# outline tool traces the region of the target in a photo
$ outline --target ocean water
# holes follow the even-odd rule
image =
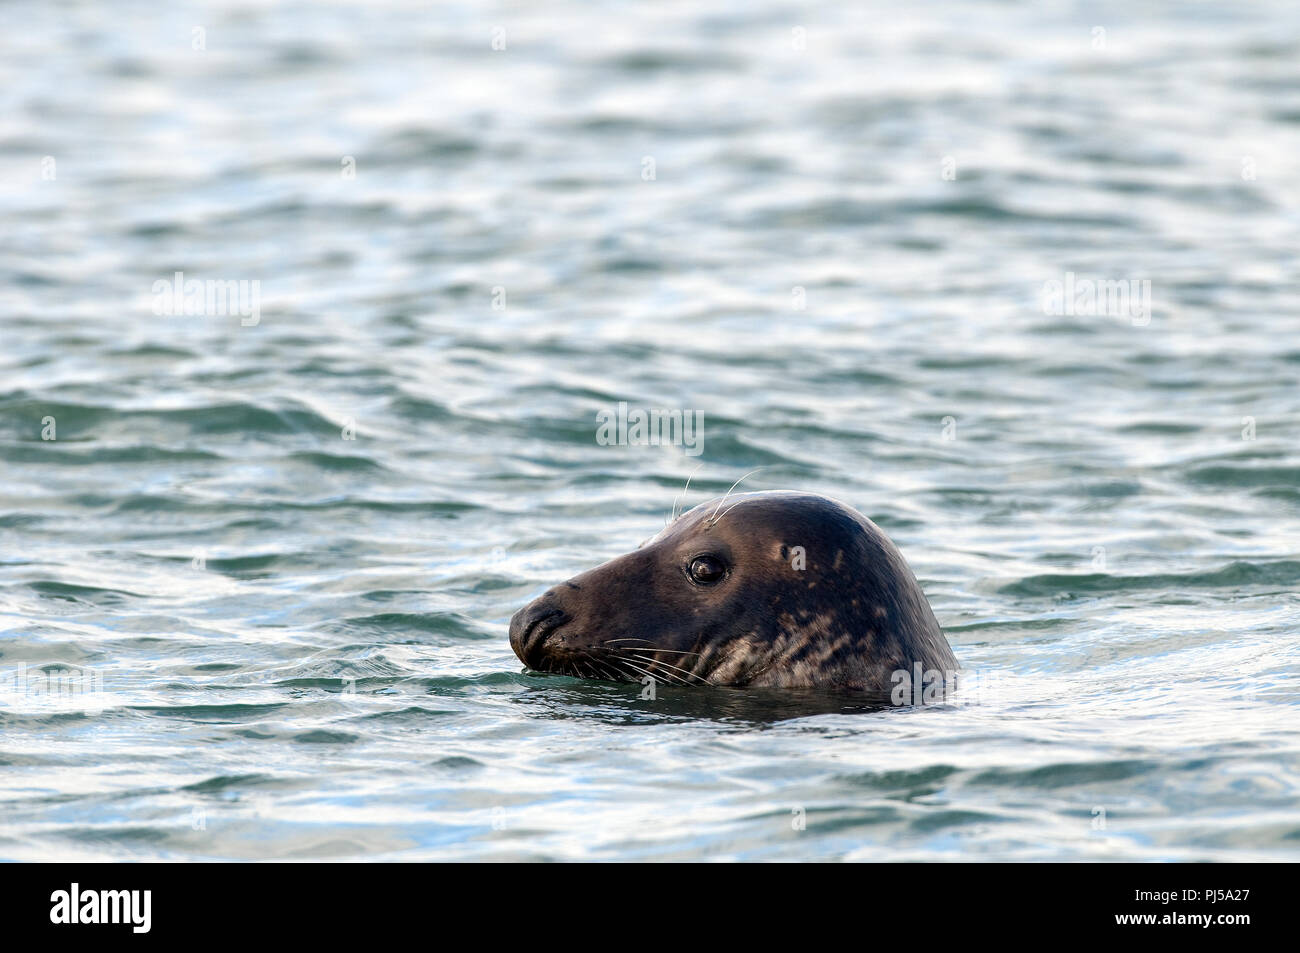
[[[1292,860],[1300,846],[1300,13],[1293,3],[691,3],[658,4],[8,3],[0,67],[0,859],[357,859]],[[688,505],[719,494],[753,468],[745,488],[817,490],[855,505],[891,535],[911,563],[975,688],[940,706],[862,714],[823,699],[660,685],[652,702],[635,686],[524,673],[505,640],[509,615],[543,590],[656,534],[693,471]],[[699,447],[600,445],[595,418],[620,404],[703,414]],[[242,296],[191,315],[164,298],[178,271],[185,281],[245,282]]]

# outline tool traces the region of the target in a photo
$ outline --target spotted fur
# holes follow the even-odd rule
[[[844,504],[814,494],[761,491],[712,500],[687,511],[640,548],[561,584],[519,611],[511,620],[510,639],[517,656],[532,669],[584,677],[640,681],[648,677],[668,684],[819,688],[890,693],[895,672],[912,672],[917,662],[927,671],[955,672],[959,667],[921,589],[896,547],[874,523]],[[693,562],[703,554],[727,567],[717,582],[700,582],[692,573]],[[794,547],[803,547],[805,568],[792,565]]]

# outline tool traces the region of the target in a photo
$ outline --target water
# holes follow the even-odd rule
[[[1294,859],[1299,846],[1300,272],[1300,16],[1293,4],[943,3],[892,7],[694,2],[647,6],[393,4],[8,4],[0,69],[0,675],[0,857],[11,859]],[[547,587],[657,533],[688,475],[702,462],[687,502],[718,493],[757,466],[746,487],[818,490],[856,505],[892,535],[914,567],[964,667],[997,686],[942,708],[861,714],[781,696],[663,687],[650,703],[634,687],[524,674],[505,641],[508,616]],[[598,446],[595,418],[619,403],[703,412],[704,449]],[[179,272],[197,280],[260,281],[258,316],[154,314],[154,283]],[[1121,314],[1045,314],[1044,290],[1065,278],[1139,281]]]

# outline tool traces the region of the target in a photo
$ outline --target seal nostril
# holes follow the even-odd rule
[[[520,659],[527,665],[536,668],[538,661],[537,653],[548,635],[567,621],[569,617],[564,611],[550,604],[544,603],[525,607],[511,621],[510,639],[512,647]]]
[[[537,637],[544,637],[545,631],[555,627],[560,623],[557,619],[565,614],[557,608],[551,608],[535,616],[529,620],[524,631],[523,640],[526,645],[531,641],[535,641]],[[554,625],[546,625],[556,619]]]

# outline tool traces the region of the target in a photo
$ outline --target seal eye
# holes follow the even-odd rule
[[[726,567],[719,559],[711,555],[702,555],[694,558],[691,562],[689,568],[689,575],[694,582],[703,585],[712,585],[721,580],[726,573]]]

